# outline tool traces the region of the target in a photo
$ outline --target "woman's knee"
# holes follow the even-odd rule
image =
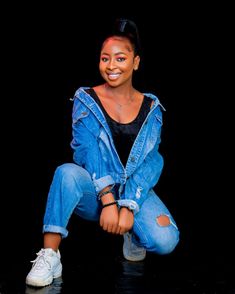
[[[170,225],[164,228],[163,229],[161,234],[160,232],[160,235],[158,230],[158,234],[152,234],[150,239],[148,241],[146,248],[149,251],[162,255],[170,254],[173,251],[177,245],[179,241],[179,233],[178,229],[177,229],[170,224]]]
[[[73,163],[65,163],[57,167],[55,173],[58,174],[62,175],[63,176],[68,174],[71,175],[75,173],[77,173],[77,169],[80,167]]]
[[[66,181],[66,180],[70,181],[76,179],[81,176],[89,176],[88,172],[83,168],[73,163],[64,163],[56,168],[55,175],[61,178]]]
[[[171,253],[179,242],[179,233],[178,229],[176,225],[170,216],[166,214],[160,214],[162,215],[158,215],[155,219],[155,225],[151,227],[149,234],[146,235],[147,243],[146,249],[152,252],[154,252],[162,255]]]

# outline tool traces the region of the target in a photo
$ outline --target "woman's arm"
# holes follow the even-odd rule
[[[110,175],[106,164],[102,157],[99,146],[98,141],[100,127],[97,121],[92,117],[92,113],[75,97],[72,115],[73,122],[72,123],[72,137],[71,146],[74,152],[73,155],[74,162],[83,167],[89,172],[91,176],[95,186],[97,193],[106,187],[114,184],[114,181],[111,175]]]

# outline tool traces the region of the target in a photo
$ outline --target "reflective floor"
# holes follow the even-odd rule
[[[1,205],[0,222],[1,226],[0,257],[0,294],[59,293],[74,294],[78,293],[127,294],[235,294],[234,219],[234,177],[232,173],[234,150],[232,142],[234,131],[234,106],[230,105],[233,92],[230,73],[227,68],[234,56],[231,46],[226,46],[231,39],[228,24],[232,17],[223,17],[229,9],[222,10],[222,2],[218,5],[193,5],[193,10],[178,1],[152,1],[131,5],[129,14],[126,3],[119,3],[112,9],[102,3],[91,18],[91,2],[79,0],[79,5],[67,12],[65,2],[43,6],[24,5],[23,0],[15,3],[4,1],[4,8],[9,3],[9,15],[4,11],[5,18],[1,38],[5,64],[2,87],[2,112],[8,114],[2,123],[1,138],[1,192]],[[40,289],[26,287],[25,278],[38,251],[41,247],[41,228],[48,189],[55,169],[60,163],[71,162],[71,115],[72,105],[70,99],[78,87],[100,84],[98,66],[95,60],[98,45],[115,15],[136,19],[143,39],[144,65],[136,77],[137,87],[140,91],[152,91],[158,96],[166,111],[160,149],[164,158],[164,170],[157,187],[158,194],[172,211],[181,232],[181,240],[175,251],[167,256],[158,256],[148,253],[144,262],[134,263],[123,260],[122,252],[122,238],[107,235],[94,225],[75,221],[71,233],[61,246],[63,276],[51,285]],[[166,3],[166,9],[160,9],[159,3]],[[88,4],[87,8],[82,8],[81,4]]]
[[[224,256],[214,255],[213,252],[201,254],[199,251],[197,255],[185,248],[181,243],[174,253],[166,256],[159,256],[149,253],[144,261],[140,262],[130,262],[123,259],[122,252],[122,237],[113,236],[105,233],[93,225],[88,225],[81,234],[75,235],[75,234],[62,243],[61,250],[63,269],[63,274],[61,278],[55,279],[53,283],[47,287],[39,288],[27,287],[25,284],[25,277],[31,265],[29,261],[34,259],[35,253],[38,249],[39,240],[29,240],[29,245],[21,249],[15,251],[11,250],[11,254],[6,251],[6,261],[1,264],[0,287],[0,294],[8,294],[13,293],[18,294],[25,293],[29,294],[64,293],[68,294],[78,293],[129,294],[133,293],[138,294],[208,294],[235,294],[235,273],[232,261]],[[91,234],[88,239],[87,230]],[[33,245],[36,248],[29,248]]]

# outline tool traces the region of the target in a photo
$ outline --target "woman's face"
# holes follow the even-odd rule
[[[109,38],[104,42],[101,50],[100,57],[99,68],[101,75],[104,79],[110,86],[115,87],[123,84],[127,82],[131,82],[132,80],[133,70],[137,70],[139,65],[140,60],[139,56],[134,57],[134,51],[132,46],[130,42],[127,38],[123,37],[118,37],[114,36]]]

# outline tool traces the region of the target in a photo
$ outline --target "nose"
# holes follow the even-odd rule
[[[111,58],[107,66],[108,69],[113,70],[115,67],[116,69],[116,66],[115,59],[113,58]]]

